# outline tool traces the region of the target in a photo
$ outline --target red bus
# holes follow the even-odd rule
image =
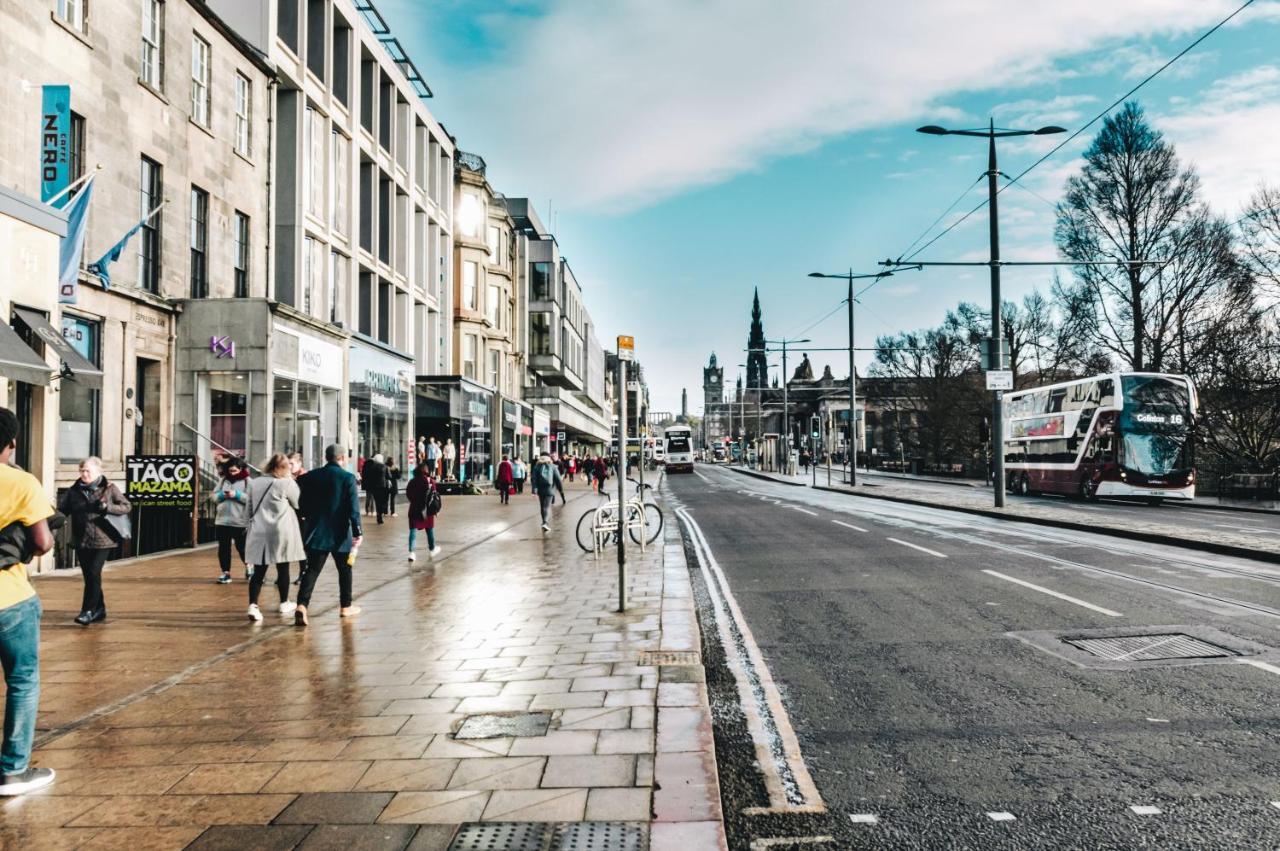
[[[1165,498],[1190,500],[1194,497],[1195,479],[1192,431],[1197,409],[1197,393],[1190,377],[1173,374],[1119,372],[1005,394],[1005,465],[1007,485],[1011,493],[1058,493],[1090,499],[1109,496],[1145,498],[1155,503]]]

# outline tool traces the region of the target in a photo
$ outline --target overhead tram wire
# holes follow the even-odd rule
[[[1243,4],[1193,41],[1123,95],[1117,99],[1016,176],[1010,179],[1008,184],[998,188],[996,194],[1000,194],[1011,184],[1016,183],[1063,148],[1158,76],[1197,47],[1204,41],[1256,2],[1256,0],[1246,0]],[[911,260],[987,205],[989,199],[984,200],[929,241],[913,251],[910,246],[897,260],[907,266]]]
[[[913,249],[918,242],[922,239],[948,215],[957,207],[960,203],[974,188],[980,184],[985,177],[985,174],[979,176],[974,182],[966,187],[958,197],[954,200],[950,206],[923,230],[902,254],[905,254]]]

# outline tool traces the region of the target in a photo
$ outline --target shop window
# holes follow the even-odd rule
[[[216,444],[212,449],[228,452],[243,458],[248,450],[248,407],[250,388],[249,375],[244,373],[211,373],[208,377],[208,387],[209,435]]]
[[[272,449],[279,452],[290,453],[299,450],[296,441],[295,414],[295,392],[296,382],[288,378],[275,376],[273,385]]]
[[[59,382],[59,407],[58,460],[63,463],[77,463],[87,457],[99,454],[100,391],[88,388],[72,380],[66,379]],[[95,366],[101,366],[101,323],[64,313],[61,322],[63,337],[73,348]]]

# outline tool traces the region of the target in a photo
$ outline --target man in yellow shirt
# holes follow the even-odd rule
[[[20,557],[0,560],[0,579],[0,656],[7,688],[3,732],[3,745],[0,751],[0,796],[20,795],[53,783],[54,771],[30,766],[39,695],[39,629],[42,610],[34,589],[27,576],[26,564],[32,557],[49,552],[54,542],[47,520],[54,512],[39,481],[33,476],[10,465],[19,429],[14,412],[0,407],[0,536],[9,544],[16,542]]]

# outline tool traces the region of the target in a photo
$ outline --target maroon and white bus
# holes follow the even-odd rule
[[[1059,493],[1091,499],[1108,496],[1155,500],[1194,498],[1195,482],[1192,430],[1197,410],[1197,394],[1191,378],[1174,374],[1118,372],[1005,394],[1005,466],[1008,489],[1015,493]]]

